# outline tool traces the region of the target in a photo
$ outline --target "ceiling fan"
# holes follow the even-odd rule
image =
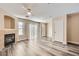
[[[23,8],[26,13],[26,17],[30,17],[32,14],[31,6],[29,4],[26,8],[23,4]]]

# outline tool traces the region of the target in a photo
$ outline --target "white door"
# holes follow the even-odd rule
[[[59,20],[54,20],[54,32],[55,36],[54,34],[55,38],[54,36],[55,41],[62,42],[63,42],[63,30],[64,32],[63,28],[63,24],[64,26],[63,20],[59,19],[61,20],[57,19]]]

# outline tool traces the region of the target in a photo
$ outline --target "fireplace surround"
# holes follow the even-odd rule
[[[14,43],[15,43],[15,33],[10,33],[12,34],[5,34],[4,37],[4,46],[6,47]]]

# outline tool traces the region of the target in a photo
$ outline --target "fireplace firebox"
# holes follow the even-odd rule
[[[14,43],[15,43],[15,33],[10,33],[12,34],[5,34],[4,39],[4,43],[5,47],[10,45]]]

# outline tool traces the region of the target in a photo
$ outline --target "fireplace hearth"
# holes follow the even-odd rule
[[[15,33],[10,33],[12,34],[5,34],[4,39],[4,45],[5,47],[10,45],[14,43],[15,43]]]

